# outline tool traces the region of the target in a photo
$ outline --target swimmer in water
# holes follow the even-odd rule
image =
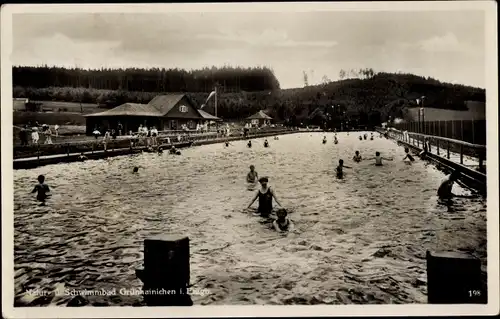
[[[361,156],[359,151],[355,151],[355,156],[354,154],[353,160],[354,162],[358,162],[358,163],[362,161],[362,156]]]
[[[177,154],[177,150],[174,145],[172,145],[169,151],[170,154],[175,154],[173,155]]]
[[[251,165],[250,168],[250,170],[247,175],[247,182],[250,183],[254,183],[256,182],[258,178],[258,174],[255,170],[255,169],[254,165]]]
[[[359,136],[359,140],[362,140],[363,139],[362,136]]]
[[[325,135],[322,142],[324,144],[328,143],[327,142],[327,139]]]
[[[375,157],[369,158],[366,160],[370,160],[374,159],[375,161],[375,166],[382,166],[382,160],[394,161],[393,160],[392,158],[386,158],[381,156],[380,153],[381,152],[376,152],[375,155]]]
[[[139,167],[135,166],[133,169],[133,173],[138,173]]]
[[[252,142],[249,140],[247,144],[247,147],[250,148],[252,147]]]
[[[342,179],[343,177],[343,168],[350,168],[352,167],[344,166],[344,162],[341,158],[339,161],[339,164],[336,169],[336,175],[338,179]]]
[[[406,155],[403,159],[404,162],[407,158],[409,160],[409,164],[410,163],[414,161],[415,161],[415,160],[409,151],[409,148],[407,147],[405,147],[405,151]]]
[[[289,219],[287,215],[288,215],[287,211],[284,209],[280,209],[276,212],[277,218],[277,219],[273,221],[273,226],[276,231],[282,233],[290,232],[293,231],[294,227],[293,222]]]
[[[78,158],[80,161],[85,161],[87,158],[82,151]]]
[[[453,173],[447,176],[446,177],[441,183],[441,184],[438,189],[437,194],[440,199],[450,199],[455,196],[457,196],[452,193],[453,184],[454,186],[455,181],[457,181],[460,175],[459,171],[454,171]]]
[[[159,153],[157,154],[162,154],[163,152],[163,148],[162,147],[158,147],[157,152]]]
[[[277,204],[282,207],[276,196],[274,192],[268,184],[268,177],[263,177],[259,179],[261,187],[257,192],[248,207],[249,209],[258,197],[259,201],[258,213],[261,217],[268,218],[272,211],[272,203],[273,197]]]
[[[370,138],[370,140],[374,140],[374,136],[372,131]]]
[[[338,144],[338,141],[337,136],[334,136],[334,144]]]
[[[366,132],[363,136],[364,140],[368,139],[367,138],[367,136]]]
[[[48,185],[44,183],[45,179],[44,175],[40,175],[39,174],[38,179],[39,184],[35,185],[35,186],[31,193],[33,193],[37,192],[37,196],[36,199],[41,202],[41,206],[45,205],[45,200],[51,195],[46,193],[50,193],[50,190]]]
[[[269,147],[269,144],[267,139],[265,139],[264,143],[264,147]]]

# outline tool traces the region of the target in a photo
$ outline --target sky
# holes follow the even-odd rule
[[[372,68],[376,71],[412,73],[436,78],[442,81],[485,87],[485,17],[483,11],[364,11],[348,12],[317,11],[313,12],[257,12],[113,13],[77,13],[73,14],[53,13],[13,14],[13,65],[51,65],[89,68],[112,67],[157,67],[195,69],[207,66],[267,66],[273,69],[283,88],[304,87],[303,72],[307,72],[309,84],[320,84],[324,76],[338,81],[340,69]]]

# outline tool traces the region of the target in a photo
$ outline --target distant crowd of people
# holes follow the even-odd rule
[[[19,138],[22,146],[35,145],[42,144],[53,144],[52,138],[59,136],[59,125],[56,124],[52,129],[49,125],[45,124],[40,124],[37,122],[34,124],[30,123],[23,126],[19,128]],[[44,137],[43,142],[41,141],[41,137]]]

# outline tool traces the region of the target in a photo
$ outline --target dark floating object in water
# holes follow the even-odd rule
[[[140,168],[136,166],[136,167],[133,168],[133,172],[136,173],[137,173],[139,169]]]

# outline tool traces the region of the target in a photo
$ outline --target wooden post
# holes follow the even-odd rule
[[[439,144],[439,139],[436,139],[437,154],[439,157],[440,153]]]
[[[427,287],[428,303],[433,304],[478,304],[487,303],[487,293],[483,288],[481,281],[481,263],[479,259],[472,258],[460,253],[449,252],[437,253],[433,253],[426,251],[427,271]]]
[[[461,125],[461,140],[464,141],[464,135],[463,132],[464,134],[463,129],[463,120],[460,121]]]
[[[484,159],[483,152],[481,149],[479,152],[479,170],[482,172],[484,172]]]
[[[463,146],[461,143],[460,148],[460,164],[463,164]]]
[[[137,275],[144,284],[144,300],[148,306],[190,306],[193,304],[190,296],[187,290],[190,281],[189,244],[189,238],[181,236],[162,236],[144,240],[144,269],[135,271]]]
[[[450,159],[450,143],[448,140],[447,145],[447,159]]]
[[[474,124],[474,120],[471,120],[472,132],[472,143],[475,144],[475,135]]]

